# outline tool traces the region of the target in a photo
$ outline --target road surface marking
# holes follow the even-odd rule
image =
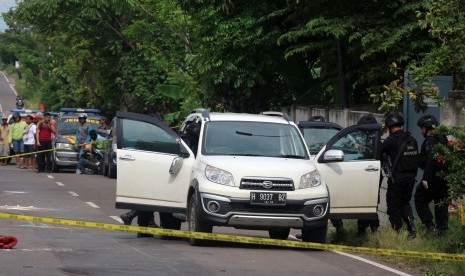
[[[88,205],[94,208],[100,208],[100,207],[92,202],[86,202]]]
[[[51,225],[41,223],[37,224],[30,222],[29,224],[25,225],[19,225],[17,226],[24,227],[40,228],[47,229],[63,229],[67,230],[71,229],[68,227],[63,227]]]
[[[48,178],[52,179],[55,178],[51,175],[47,175]]]
[[[0,205],[0,210],[20,210],[24,211],[31,210],[54,210],[56,209],[46,208],[40,208],[32,206],[22,206],[18,205],[14,206],[5,205],[1,206]]]
[[[56,182],[57,185],[62,187],[65,186],[62,182]]]
[[[124,223],[119,216],[110,216],[111,218],[119,222],[120,223]]]
[[[348,257],[370,264],[374,266],[391,272],[398,275],[405,276],[411,276],[411,274],[406,273],[392,268],[369,260],[358,256],[342,252],[338,251],[335,251],[331,250],[332,252]]]
[[[34,252],[44,251],[53,252],[71,252],[74,250],[70,249],[61,249],[45,248],[27,249],[19,249],[16,248],[12,249],[2,250],[2,252],[7,251],[18,252],[16,251]]]
[[[73,196],[78,197],[79,196],[76,192],[72,191],[69,191],[67,192]]]
[[[5,193],[16,194],[25,194],[29,192],[21,191],[4,191]]]
[[[15,89],[12,85],[9,80],[3,72],[2,74],[9,85],[11,89],[15,95],[16,97],[17,95],[17,93]]]

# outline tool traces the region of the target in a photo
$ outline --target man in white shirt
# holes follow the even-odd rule
[[[34,153],[35,140],[36,130],[36,126],[33,122],[33,118],[30,114],[26,118],[26,124],[27,124],[24,130],[23,138],[24,144],[24,153],[26,154],[23,159],[23,169],[28,169],[29,166],[33,164],[32,159],[34,156],[33,151]]]

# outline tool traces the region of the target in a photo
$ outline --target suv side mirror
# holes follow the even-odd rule
[[[323,160],[325,162],[337,162],[344,161],[344,153],[342,152],[344,151],[331,149],[332,150],[329,150],[324,153]]]

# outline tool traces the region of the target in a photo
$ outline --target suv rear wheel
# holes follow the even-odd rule
[[[117,177],[116,172],[116,166],[114,166],[114,165],[110,163],[109,165],[108,163],[108,177],[112,179],[115,179]]]
[[[188,225],[188,230],[190,231],[199,232],[212,233],[213,226],[212,228],[212,226],[200,221],[199,218],[199,206],[194,192],[191,196],[189,202],[188,215],[187,219]],[[194,246],[205,245],[209,241],[200,239],[190,238],[190,244]]]
[[[108,165],[104,160],[103,165],[103,173],[102,171],[103,176],[108,176]]]
[[[327,223],[326,225],[315,228],[306,228],[302,229],[302,241],[307,242],[322,243],[326,243],[327,232],[328,228]]]
[[[269,230],[269,234],[270,238],[275,239],[286,240],[288,237],[290,232],[290,228],[286,228],[286,229],[273,230]]]

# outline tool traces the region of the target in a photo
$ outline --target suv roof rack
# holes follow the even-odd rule
[[[89,113],[99,115],[101,114],[101,111],[98,109],[94,109],[76,108],[60,108],[60,113],[64,114],[71,113]]]
[[[259,114],[270,116],[279,117],[285,118],[284,119],[289,122],[290,120],[289,116],[285,113],[276,111],[264,111]]]

